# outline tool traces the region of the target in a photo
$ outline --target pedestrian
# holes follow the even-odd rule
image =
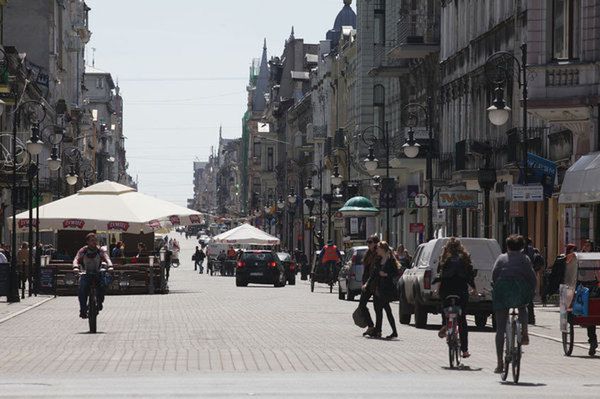
[[[326,274],[331,276],[332,280],[336,274],[337,265],[341,262],[341,253],[337,247],[333,242],[333,240],[329,240],[327,244],[322,249],[319,256],[320,260],[320,264]]]
[[[363,334],[363,336],[374,336],[375,332],[375,326],[368,310],[367,304],[374,292],[373,284],[376,279],[370,280],[370,276],[372,271],[380,261],[380,260],[377,254],[377,248],[379,241],[379,237],[376,235],[372,235],[367,241],[368,250],[366,251],[362,261],[363,265],[362,285],[361,296],[359,302],[359,307],[361,307],[365,310],[364,314],[366,318],[368,328]]]
[[[0,244],[0,264],[8,264],[9,262],[9,261],[4,249],[4,244]]]
[[[139,242],[137,246],[137,253],[136,258],[141,258],[147,256],[146,247],[145,243]]]
[[[199,266],[201,267],[200,262],[200,253],[201,251],[197,245],[195,248],[195,251],[192,257],[192,259],[194,262],[194,271],[197,271]]]
[[[180,264],[179,256],[180,252],[180,247],[179,243],[177,239],[173,239],[172,242],[172,264],[174,264],[178,267]]]
[[[400,264],[404,270],[410,268],[410,265],[412,260],[408,252],[405,248],[403,244],[400,244],[396,252],[397,254],[397,258]]]
[[[398,263],[393,255],[393,251],[387,242],[381,240],[377,246],[377,254],[379,258],[379,262],[373,270],[370,278],[374,278],[376,282],[374,294],[374,305],[376,317],[375,330],[372,336],[380,338],[382,334],[383,312],[385,310],[388,321],[392,329],[392,334],[387,336],[386,339],[392,339],[398,337],[394,316],[389,303],[394,299],[396,291],[395,278],[398,274]]]
[[[595,324],[587,327],[588,343],[590,344],[589,353],[590,356],[594,356],[598,347],[598,342],[596,328]],[[592,252],[593,248],[593,243],[589,240],[585,240],[582,247],[582,252],[586,253],[588,252]],[[588,289],[592,289],[593,287],[597,287],[598,282],[596,281],[592,282],[588,281],[577,281],[581,284]]]
[[[539,273],[543,273],[545,262],[544,258],[541,255],[539,249],[535,248],[531,239],[527,237],[525,241],[526,243],[525,247],[522,252],[528,257],[536,273],[537,282],[536,283],[536,288],[540,286],[540,281],[543,281],[543,276],[538,276]],[[531,302],[528,306],[528,324],[535,325],[535,310],[533,298]]]
[[[195,256],[196,254],[195,260],[195,264],[198,264],[199,274],[203,274],[203,263],[206,256],[201,248],[195,247],[197,248],[196,251]]]
[[[458,317],[462,357],[466,358],[470,357],[468,341],[468,329],[466,317],[466,311],[469,298],[469,286],[472,291],[476,290],[474,279],[474,275],[472,261],[470,255],[465,249],[461,242],[458,238],[451,237],[444,247],[442,255],[439,263],[438,270],[440,284],[439,289],[440,297],[442,300],[442,327],[437,335],[441,338],[445,338],[447,333],[447,322],[444,310],[452,304],[448,297],[455,296],[459,298],[454,304],[460,307],[461,311]]]
[[[171,249],[170,248],[169,242],[168,242],[164,245],[165,253],[165,263],[166,279],[168,282],[170,275],[170,271],[172,259],[172,255],[173,253]]]
[[[506,240],[507,253],[500,255],[494,265],[492,276],[494,286],[493,295],[493,308],[496,320],[496,333],[495,340],[497,359],[497,366],[494,373],[502,373],[504,368],[503,356],[506,327],[510,309],[517,308],[519,313],[518,317],[522,327],[521,345],[529,345],[527,306],[533,299],[536,285],[536,277],[530,260],[523,252],[525,241],[521,235],[511,235]]]
[[[30,283],[29,284],[29,289],[31,293],[32,287],[30,276],[29,251],[29,246],[28,242],[23,242],[20,248],[17,252],[17,265],[20,279],[22,295],[21,296],[23,299],[25,296],[24,294],[25,290],[26,282]]]
[[[124,256],[124,245],[122,241],[117,241],[114,248],[113,249],[110,256],[113,259],[119,258]]]

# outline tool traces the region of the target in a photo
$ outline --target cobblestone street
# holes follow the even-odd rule
[[[578,348],[573,358],[562,357],[560,343],[534,336],[524,356],[522,378],[524,386],[517,388],[499,385],[499,377],[494,374],[493,334],[489,331],[471,333],[471,356],[464,371],[447,370],[446,345],[436,337],[437,325],[422,331],[410,326],[401,326],[399,341],[366,340],[352,323],[351,314],[356,304],[338,300],[325,286],[319,286],[311,295],[307,281],[277,289],[270,286],[235,287],[233,278],[201,276],[193,272],[191,262],[184,262],[180,268],[172,270],[171,294],[162,296],[109,296],[99,320],[100,335],[87,335],[87,323],[77,317],[77,303],[74,297],[57,298],[1,324],[0,373],[1,396],[47,394],[61,396],[84,392],[99,384],[117,396],[136,393],[157,394],[161,392],[185,395],[191,392],[215,392],[217,380],[220,394],[285,392],[309,396],[326,396],[334,380],[337,394],[361,395],[372,391],[370,384],[359,384],[374,378],[381,383],[372,388],[381,394],[405,391],[427,396],[443,392],[445,384],[475,398],[492,387],[494,394],[508,391],[534,396],[543,391],[546,397],[561,397],[564,393],[589,395],[597,389],[598,358],[590,359],[583,357],[587,351]],[[532,332],[553,336],[550,309],[539,316],[542,325]],[[193,242],[188,240],[181,259],[190,259]],[[527,384],[543,384],[533,390]],[[581,341],[586,333],[578,332]]]

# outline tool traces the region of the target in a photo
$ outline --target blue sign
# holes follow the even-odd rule
[[[544,189],[544,196],[548,198],[552,196],[554,189],[554,184],[557,171],[556,163],[531,153],[528,153],[528,157],[527,162],[528,170],[527,183],[534,183],[541,184]],[[521,173],[520,181],[523,182],[523,177]]]

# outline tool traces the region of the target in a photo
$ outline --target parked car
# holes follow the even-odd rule
[[[287,283],[290,285],[295,285],[296,273],[296,264],[289,253],[285,252],[278,252],[277,255],[280,261],[283,265],[285,270]]]
[[[428,313],[438,314],[441,310],[441,299],[437,291],[438,284],[433,282],[437,276],[437,270],[444,246],[449,238],[432,240],[419,246],[413,260],[412,267],[405,271],[399,281],[398,286],[400,299],[399,316],[401,324],[410,324],[411,314],[415,314],[415,327],[424,328],[427,324]],[[479,238],[461,238],[462,243],[466,250],[470,253],[475,273],[475,284],[480,295],[471,297],[466,312],[475,316],[476,325],[481,328],[485,326],[488,318],[492,313],[492,269],[497,258],[501,253],[501,248],[496,240]]]
[[[349,301],[353,301],[355,296],[360,296],[362,287],[362,281],[364,269],[362,261],[368,249],[368,246],[355,246],[350,249],[345,256],[338,277],[338,289],[339,299],[342,300],[346,299]]]
[[[236,286],[241,287],[246,287],[249,283],[260,284],[272,284],[276,287],[284,287],[286,283],[286,275],[285,268],[275,252],[262,250],[249,250],[243,252],[239,258],[236,267]]]

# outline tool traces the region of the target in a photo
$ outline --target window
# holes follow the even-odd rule
[[[256,162],[260,162],[262,154],[262,146],[260,142],[255,142],[254,144],[253,153],[253,157],[258,161]]]
[[[552,9],[552,34],[553,58],[557,60],[561,60],[577,58],[577,54],[579,38],[579,0],[553,0]]]
[[[374,125],[383,128],[385,124],[385,89],[383,85],[375,85],[373,93],[374,117]]]
[[[105,88],[104,87],[104,82],[103,78],[99,77],[101,78],[97,78],[96,83],[96,88],[101,89]]]
[[[267,150],[267,170],[269,171],[273,171],[274,169],[274,151],[273,147],[268,147]]]
[[[381,9],[376,9],[374,15],[374,44],[379,45],[385,45],[385,10]]]

